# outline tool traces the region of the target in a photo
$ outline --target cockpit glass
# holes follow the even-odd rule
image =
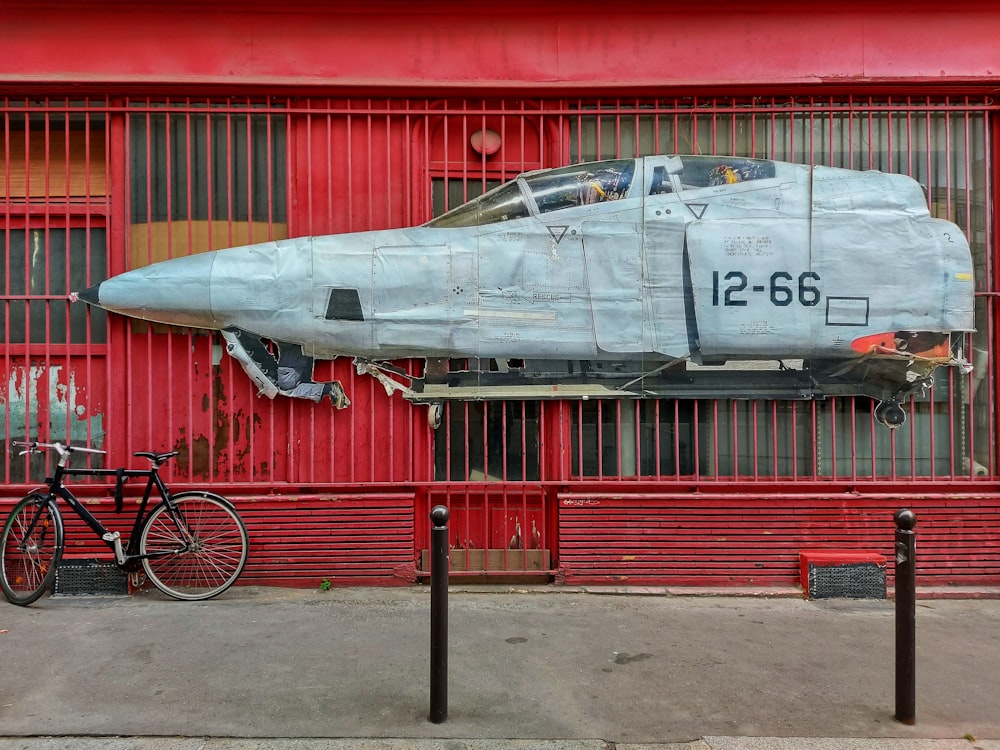
[[[527,176],[524,179],[541,213],[620,199],[627,195],[635,172],[635,160],[628,159],[574,165]]]
[[[469,202],[461,205],[427,223],[425,226],[439,228],[468,227],[502,222],[530,216],[516,180],[500,186]]]
[[[682,156],[683,170],[674,173],[679,175],[682,189],[692,189],[734,184],[752,180],[766,179],[775,177],[775,165],[771,161],[729,156]]]

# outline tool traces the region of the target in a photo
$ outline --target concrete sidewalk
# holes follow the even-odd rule
[[[51,750],[55,748],[163,750],[351,750],[540,748],[690,748],[694,750],[869,748],[900,750],[1000,749],[1000,600],[918,600],[917,724],[909,727],[894,721],[894,610],[892,602],[782,598],[598,595],[547,588],[518,593],[494,588],[485,593],[452,590],[449,617],[449,718],[444,724],[429,723],[429,597],[427,588],[302,590],[238,587],[207,603],[174,602],[152,593],[126,598],[50,597],[26,609],[0,603],[0,750]]]
[[[616,743],[599,740],[530,740],[392,739],[200,738],[117,738],[58,737],[54,738],[0,738],[0,750],[432,750],[995,750],[1000,744],[995,740],[841,738],[709,737],[682,743]]]

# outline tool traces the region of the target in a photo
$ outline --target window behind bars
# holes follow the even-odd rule
[[[127,118],[129,203],[130,267],[137,267],[180,255],[287,237],[287,164],[286,125],[284,115],[260,113],[255,105],[230,106],[188,102],[169,105],[140,101],[131,102],[132,111]]]
[[[102,446],[104,438],[104,417],[93,403],[100,398],[107,351],[107,316],[104,311],[69,303],[68,294],[91,286],[107,277],[109,206],[108,119],[99,101],[0,100],[0,133],[3,171],[0,175],[0,341],[2,345],[0,400],[5,440],[42,439]],[[18,482],[45,475],[47,456],[18,458],[12,449],[0,453],[0,482]],[[90,465],[101,466],[101,456],[89,456]]]

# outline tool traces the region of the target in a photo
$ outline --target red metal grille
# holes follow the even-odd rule
[[[0,244],[4,250],[0,267],[0,332],[3,342],[3,381],[0,386],[7,440],[43,433],[56,439],[101,444],[105,433],[106,385],[109,379],[107,315],[69,306],[67,293],[106,277],[111,215],[108,102],[99,100],[45,100],[4,100],[1,142],[5,172],[0,180]],[[7,450],[0,459],[0,480],[12,483],[23,482],[45,470],[41,463],[31,473],[26,459],[13,460]]]
[[[996,104],[972,98],[709,98],[586,100],[269,99],[246,98],[2,99],[4,170],[0,185],[3,256],[0,290],[5,440],[35,435],[107,447],[116,464],[134,450],[179,448],[182,455],[168,476],[174,484],[212,483],[228,494],[267,492],[290,495],[326,487],[417,487],[417,519],[435,502],[449,503],[466,529],[456,543],[468,553],[505,541],[505,568],[519,525],[522,541],[538,529],[545,549],[555,549],[557,524],[552,489],[582,482],[700,486],[733,482],[779,493],[796,484],[827,482],[839,487],[930,482],[941,490],[997,479],[995,366]],[[413,225],[526,170],[583,160],[656,153],[725,153],[911,174],[927,186],[931,212],[956,222],[970,239],[976,264],[977,330],[965,343],[976,368],[969,377],[945,370],[929,396],[911,399],[909,423],[891,433],[877,424],[867,398],[834,398],[824,401],[673,400],[576,402],[481,402],[448,405],[440,429],[430,430],[423,407],[413,407],[342,361],[318,364],[317,380],[341,379],[354,404],[346,413],[301,402],[260,400],[215,333],[140,324],[66,304],[65,292],[154,260],[272,238]],[[11,486],[38,480],[46,470],[5,451],[0,479]],[[475,146],[495,137],[503,144],[495,155]],[[399,362],[400,367],[419,374],[423,362]]]

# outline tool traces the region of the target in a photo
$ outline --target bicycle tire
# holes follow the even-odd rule
[[[143,567],[148,578],[156,587],[169,596],[184,600],[204,600],[217,596],[233,584],[245,566],[249,545],[246,527],[232,503],[222,496],[204,491],[190,491],[171,496],[170,500],[184,529],[179,528],[166,502],[161,502],[149,514],[140,532],[140,550]]]
[[[40,493],[32,493],[25,497],[13,508],[5,524],[0,542],[0,586],[6,599],[15,605],[26,606],[36,601],[51,588],[63,551],[64,527],[60,512],[54,500]]]

